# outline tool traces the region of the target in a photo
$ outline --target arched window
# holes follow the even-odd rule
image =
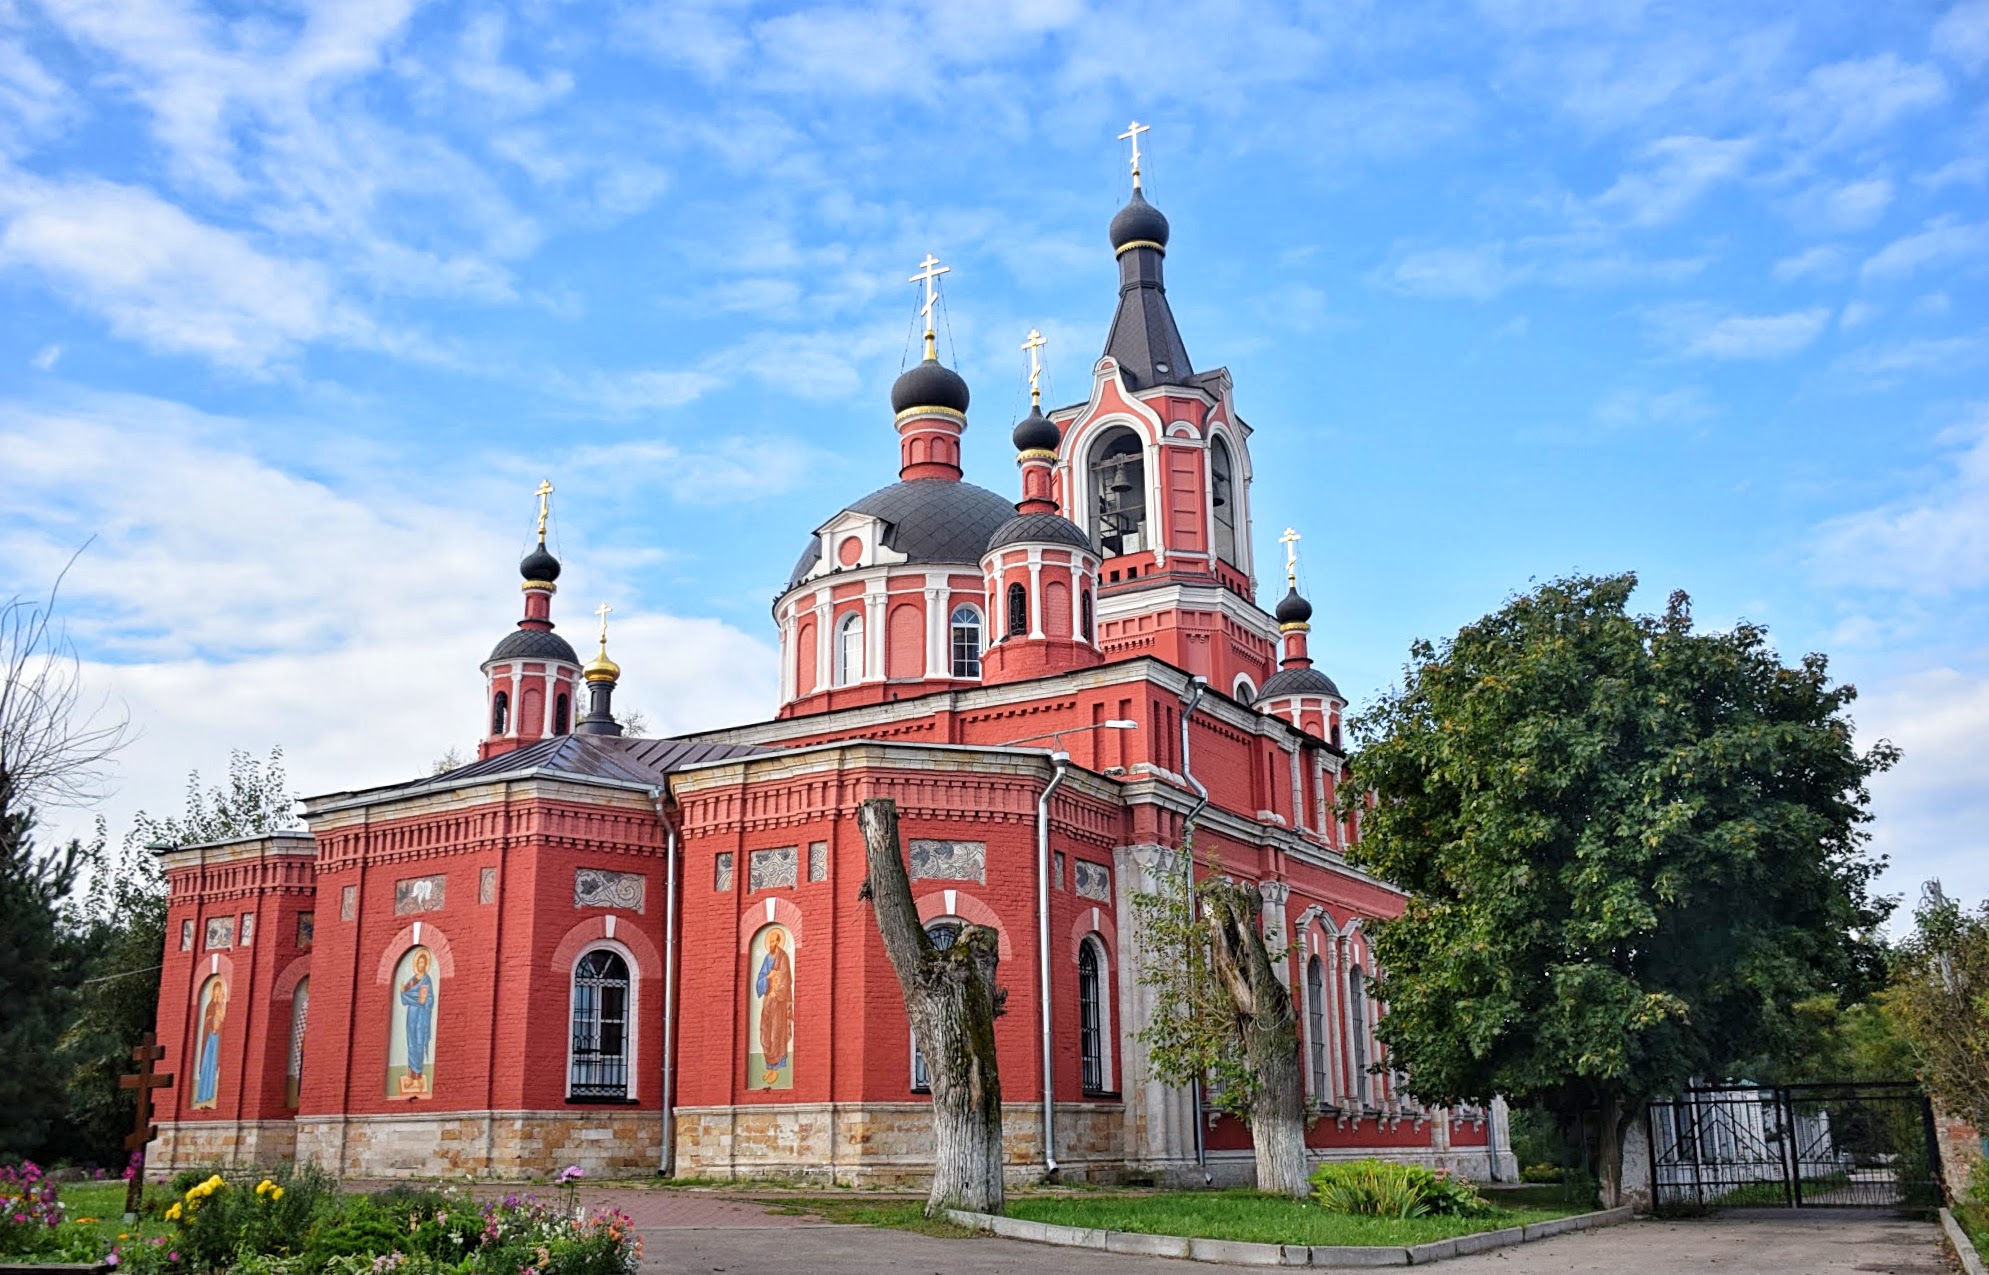
[[[935,948],[942,951],[950,948],[957,940],[965,924],[957,919],[945,918],[933,921],[925,927],[925,932]],[[930,1080],[925,1061],[914,1034],[912,1041],[912,1067],[911,1088],[916,1092],[930,1092]]]
[[[1247,676],[1238,675],[1233,690],[1233,697],[1240,702],[1246,704],[1252,704],[1256,697],[1256,690]]]
[[[556,697],[555,702],[554,735],[564,735],[570,733],[570,701],[567,693],[561,692]]]
[[[971,606],[961,605],[952,611],[949,622],[951,666],[952,676],[959,678],[976,678],[980,676],[980,661],[982,646],[982,622],[979,612]]]
[[[1019,582],[1008,586],[1006,594],[1006,632],[1008,636],[1024,636],[1029,630],[1027,590]]]
[[[862,617],[853,611],[844,617],[837,626],[834,659],[834,686],[847,686],[862,679],[864,667],[864,639]]]
[[[1237,556],[1236,517],[1237,507],[1233,477],[1233,462],[1226,442],[1219,437],[1213,440],[1209,453],[1214,523],[1214,544],[1216,555],[1222,560],[1236,566]]]
[[[1315,1101],[1324,1101],[1329,1091],[1327,1039],[1326,987],[1323,961],[1316,955],[1308,959],[1306,970],[1307,1020],[1310,1049],[1310,1090]]]
[[[492,703],[491,736],[500,736],[506,733],[509,722],[509,697],[507,692],[499,690],[494,696]]]
[[[572,979],[569,1096],[575,1098],[626,1100],[629,1095],[630,991],[629,968],[620,954],[606,948],[588,951],[575,966]]]
[[[1080,1020],[1080,1055],[1083,1092],[1089,1094],[1105,1091],[1101,982],[1101,964],[1096,943],[1087,939],[1079,947],[1078,970]]]
[[[288,1057],[286,1071],[286,1106],[293,1110],[300,1106],[302,1061],[309,994],[309,978],[305,977],[299,981],[293,993],[293,999]]]
[[[1356,963],[1349,972],[1350,1029],[1352,1038],[1355,1095],[1362,1106],[1368,1105],[1369,1093],[1367,1018],[1367,1000],[1364,971]]]
[[[1146,483],[1143,439],[1133,430],[1120,426],[1105,433],[1094,453],[1090,475],[1094,497],[1093,537],[1108,557],[1141,552],[1147,548],[1146,521]]]
[[[1091,590],[1087,587],[1081,591],[1081,635],[1087,641],[1095,641],[1093,604]]]

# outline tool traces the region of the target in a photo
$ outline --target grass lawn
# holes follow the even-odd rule
[[[923,1215],[924,1201],[810,1200],[764,1201],[772,1214],[794,1216],[818,1216],[830,1222],[904,1230],[942,1238],[962,1238],[974,1233],[943,1219],[928,1219]]]
[[[70,1182],[59,1184],[58,1195],[65,1208],[66,1226],[73,1227],[86,1225],[109,1242],[130,1242],[120,1237],[147,1237],[171,1232],[173,1228],[156,1215],[144,1217],[128,1226],[122,1221],[127,1186],[122,1179],[98,1182]],[[170,1196],[165,1187],[156,1184],[146,1187],[147,1199],[163,1202]]]
[[[1551,1219],[1582,1211],[1567,1206],[1505,1209],[1480,1218],[1429,1216],[1405,1220],[1350,1216],[1328,1212],[1311,1202],[1268,1196],[1244,1189],[1218,1192],[1169,1192],[1138,1195],[1010,1199],[1008,1215],[1053,1224],[1109,1230],[1285,1244],[1372,1246],[1412,1245]]]

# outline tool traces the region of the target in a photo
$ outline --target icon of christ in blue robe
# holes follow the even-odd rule
[[[417,950],[413,964],[413,975],[400,988],[399,999],[405,1010],[406,1057],[407,1073],[404,1092],[429,1092],[425,1070],[432,1038],[435,997],[434,985],[429,973],[430,957],[426,950]]]

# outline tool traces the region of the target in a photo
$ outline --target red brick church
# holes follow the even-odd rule
[[[540,1176],[577,1162],[591,1173],[795,1177],[865,1184],[922,1176],[931,1142],[922,1063],[867,903],[857,803],[895,798],[919,912],[942,943],[967,922],[997,930],[1008,1010],[997,1026],[1011,1172],[1085,1179],[1248,1180],[1248,1130],[1150,1076],[1138,1035],[1151,1013],[1132,898],[1157,886],[1188,840],[1261,888],[1266,929],[1296,943],[1284,971],[1297,1001],[1316,1156],[1383,1154],[1511,1177],[1502,1110],[1429,1110],[1401,1091],[1376,1042],[1364,921],[1400,910],[1400,894],[1344,862],[1353,828],[1335,815],[1344,698],[1307,652],[1311,608],[1292,586],[1271,613],[1256,605],[1249,437],[1226,370],[1193,366],[1162,285],[1170,226],[1138,189],[1109,225],[1121,286],[1084,401],[1027,415],[1014,428],[1020,500],[963,481],[969,386],[937,359],[930,327],[938,263],[925,262],[926,353],[891,390],[899,477],[815,525],[772,611],[780,646],[780,706],[772,719],[686,737],[630,738],[615,724],[606,631],[585,663],[551,619],[560,564],[546,549],[543,487],[537,547],[522,561],[523,619],[489,653],[479,760],[432,778],[308,799],[305,832],[169,850],[170,932],[157,1022],[173,1073],[151,1169],[294,1157],[349,1175]]]

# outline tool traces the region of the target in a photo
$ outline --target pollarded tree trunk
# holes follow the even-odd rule
[[[999,937],[991,928],[969,925],[945,951],[934,947],[918,917],[901,851],[895,802],[871,798],[860,805],[857,820],[865,842],[868,874],[863,893],[872,903],[885,949],[903,991],[908,1015],[925,1063],[931,1090],[934,1133],[934,1179],[925,1212],[931,1217],[948,1208],[998,1214],[1004,1210],[1002,1111],[993,1024],[1006,996],[995,984]]]
[[[1603,1093],[1599,1124],[1597,1167],[1598,1195],[1604,1208],[1617,1208],[1623,1203],[1622,1177],[1624,1137],[1628,1122],[1629,1106],[1620,1090],[1612,1087]]]
[[[1306,1172],[1305,1125],[1295,1008],[1289,991],[1277,977],[1260,926],[1262,899],[1253,885],[1227,884],[1203,889],[1203,920],[1210,930],[1213,971],[1228,991],[1255,1084],[1248,1107],[1259,1191],[1302,1199],[1311,1192]]]

